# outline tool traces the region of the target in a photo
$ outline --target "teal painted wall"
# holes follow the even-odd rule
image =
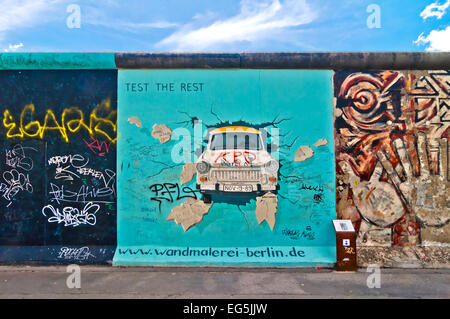
[[[335,235],[331,220],[335,218],[335,201],[331,71],[296,70],[118,70],[118,156],[117,160],[118,188],[118,247],[114,259],[114,265],[166,265],[170,264],[291,266],[330,265],[335,262]],[[196,178],[178,190],[174,185],[175,193],[154,190],[167,184],[179,185],[184,162],[174,161],[172,150],[191,138],[192,149],[186,162],[195,161],[194,129],[193,122],[200,121],[204,135],[208,128],[232,125],[243,125],[265,130],[279,128],[280,159],[278,202],[275,227],[271,229],[265,220],[259,225],[255,214],[256,197],[218,196],[212,199],[214,203],[201,222],[186,231],[181,226],[167,219],[173,208],[185,202],[186,198],[177,200],[177,196],[191,196],[193,191],[200,200],[203,196],[196,192]],[[154,124],[166,124],[174,133],[170,141],[162,144],[151,135]],[[294,162],[295,153],[300,146],[310,146],[315,155],[303,162]],[[182,83],[199,83],[196,91],[182,91]],[[189,256],[188,249],[197,249],[202,256]],[[320,147],[313,146],[320,139],[326,139],[328,144]],[[158,90],[158,83],[169,84],[166,90]],[[129,118],[139,119],[138,125],[129,122]],[[292,257],[292,249],[304,252]],[[255,250],[268,252],[256,255]],[[215,249],[226,251],[215,253]],[[275,144],[270,137],[269,143]]]
[[[115,57],[114,53],[0,53],[0,70],[25,70],[62,69],[115,69]]]

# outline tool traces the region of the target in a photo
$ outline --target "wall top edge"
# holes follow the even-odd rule
[[[123,52],[111,53],[49,53],[0,53],[0,70],[40,69],[188,69],[306,69],[347,70],[384,70],[388,69],[403,70],[419,70],[450,69],[450,52],[257,52],[235,53],[162,53],[128,53]]]
[[[66,69],[116,69],[114,53],[0,53],[0,70],[43,70]]]

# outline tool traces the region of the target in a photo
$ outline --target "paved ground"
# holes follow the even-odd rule
[[[218,268],[165,268],[133,267],[121,268],[102,266],[81,266],[81,288],[69,289],[65,283],[70,273],[66,273],[66,266],[0,266],[0,298],[246,298],[408,298],[450,298],[450,269],[381,269],[381,288],[368,288],[366,282],[369,274],[364,268],[354,273],[338,273],[328,269],[240,269]]]

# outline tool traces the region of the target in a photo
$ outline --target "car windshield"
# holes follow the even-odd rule
[[[262,145],[260,135],[257,133],[235,132],[229,132],[227,133],[223,133],[213,134],[211,138],[210,147],[211,150],[240,149],[255,150],[262,150]]]

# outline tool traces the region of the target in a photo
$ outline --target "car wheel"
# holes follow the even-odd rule
[[[211,203],[211,195],[209,194],[203,194],[203,201],[206,205],[207,204]]]

